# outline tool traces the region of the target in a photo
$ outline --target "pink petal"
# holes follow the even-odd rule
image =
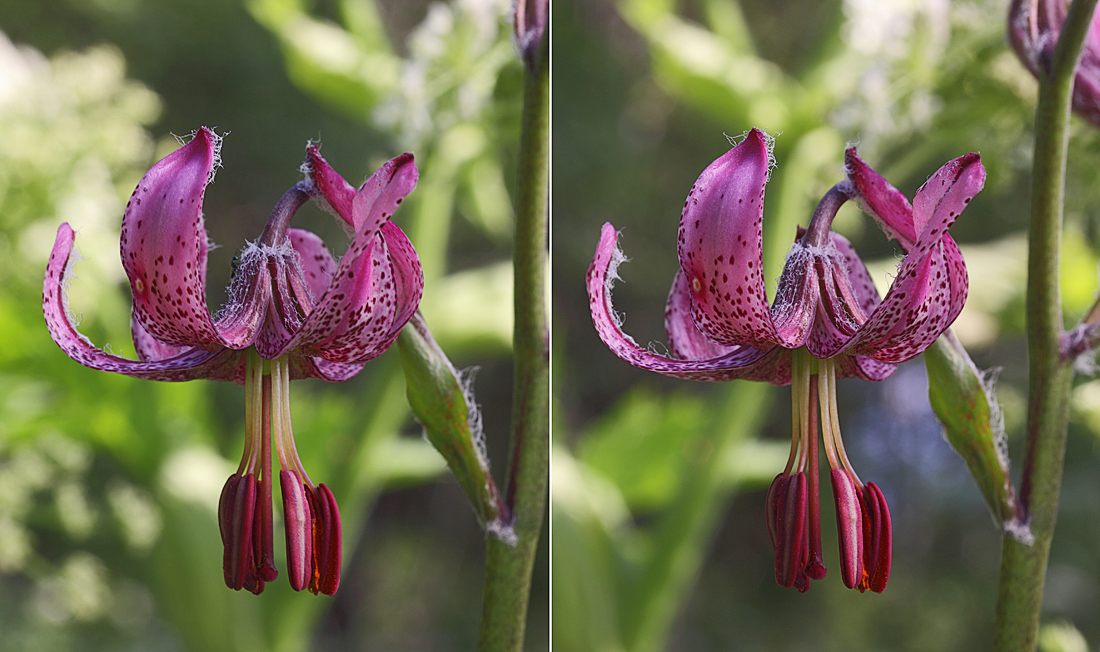
[[[227,303],[218,316],[215,323],[219,339],[223,346],[236,349],[246,348],[254,343],[258,333],[267,320],[269,305],[272,299],[272,279],[267,257],[259,246],[249,244],[239,255],[239,263],[230,282]]]
[[[177,355],[190,347],[179,347],[165,344],[158,341],[148,334],[137,319],[132,316],[131,323],[131,332],[136,352],[140,360],[145,361],[166,359]]]
[[[395,323],[398,313],[395,262],[383,237],[379,237],[371,247],[338,283],[332,285],[324,299],[310,315],[295,336],[282,347],[281,351],[298,349],[334,362],[364,362],[382,353],[394,342],[402,326]],[[261,351],[261,355],[281,355],[280,352]],[[402,274],[406,276],[411,273],[406,269]],[[415,305],[408,315],[415,311]]]
[[[155,164],[141,180],[127,205],[121,229],[121,253],[123,266],[129,278],[134,304],[134,316],[145,330],[159,341],[169,345],[206,347],[223,344],[210,317],[205,298],[205,280],[207,257],[207,236],[203,224],[202,205],[205,188],[215,164],[220,139],[203,127],[190,142]]]
[[[693,317],[700,330],[711,340],[727,346],[744,345],[767,348],[778,342],[771,320],[762,273],[762,234],[761,227],[764,191],[768,176],[770,153],[766,135],[754,128],[742,142],[707,167],[693,186],[685,203],[679,228],[678,249],[681,267],[686,275],[692,298]]]
[[[687,279],[682,270],[677,270],[669,295],[665,315],[665,325],[670,351],[676,358],[684,360],[704,360],[717,357],[733,351],[738,347],[728,347],[709,340],[695,325],[691,315],[691,298],[687,284]]]
[[[306,171],[315,186],[336,216],[342,219],[356,231],[357,227],[352,218],[352,205],[356,190],[340,175],[334,170],[320,154],[317,146],[311,143],[307,148]]]
[[[411,318],[416,311],[423,294],[424,278],[420,261],[411,242],[403,231],[394,222],[385,222],[381,231],[392,261],[396,291],[397,309],[392,328],[395,336]]]
[[[883,301],[856,334],[843,349],[844,353],[869,356],[881,362],[898,363],[911,359],[925,350],[949,327],[961,310],[967,296],[967,282],[965,266],[957,246],[949,236],[944,236],[939,244],[922,258],[910,253],[903,264],[897,277]]]
[[[317,378],[331,382],[344,382],[358,374],[364,367],[366,363],[346,363],[330,362],[319,357],[312,358],[296,355],[291,357],[290,375],[292,380],[307,378]]]
[[[603,226],[601,237],[593,262],[587,271],[587,285],[591,313],[596,330],[603,341],[617,356],[635,366],[674,377],[696,380],[717,381],[741,378],[764,381],[777,385],[790,383],[789,357],[785,349],[772,345],[765,349],[756,349],[746,346],[733,347],[726,354],[708,360],[679,360],[652,352],[637,345],[635,341],[621,330],[621,316],[614,311],[610,299],[612,283],[617,279],[617,267],[625,259],[617,245],[617,235],[613,226],[609,222]]]
[[[403,155],[388,162],[366,182],[354,198],[353,207],[360,229],[316,305],[294,338],[279,348],[279,352],[261,352],[265,357],[298,348],[332,362],[351,363],[365,362],[379,355],[392,345],[404,325],[416,310],[423,291],[423,276],[418,257],[404,233],[388,221],[393,211],[415,185],[418,174],[411,155]]]
[[[320,237],[307,230],[292,228],[287,231],[293,247],[298,253],[303,276],[314,301],[320,299],[328,285],[337,266],[333,257]]]
[[[832,241],[843,258],[847,268],[847,275],[859,306],[865,315],[870,315],[881,301],[879,293],[866,267],[859,256],[846,238],[836,233],[831,233]]]
[[[838,365],[837,370],[837,378],[844,378],[854,377],[873,382],[883,381],[893,375],[897,368],[896,364],[880,362],[869,357],[858,355],[840,355],[836,359]]]
[[[783,347],[792,349],[800,347],[806,342],[817,315],[817,306],[820,301],[820,291],[819,272],[816,262],[819,252],[807,247],[796,241],[788,255],[779,283],[775,300],[771,309],[771,318],[776,330],[776,336]]]
[[[129,360],[100,350],[76,330],[75,326],[69,318],[66,291],[74,234],[70,226],[65,222],[59,228],[46,271],[43,288],[43,312],[51,337],[70,358],[89,368],[119,373],[138,378],[169,381],[181,381],[203,378],[215,380],[227,380],[243,384],[243,358],[241,353],[221,348],[210,351],[189,347],[169,358],[144,361]]]
[[[914,223],[918,231],[917,243],[909,249],[910,254],[922,255],[936,245],[973,198],[984,186],[986,173],[978,154],[971,153],[950,161],[940,168],[916,193],[913,210]]]
[[[856,193],[856,200],[865,212],[873,217],[888,236],[897,240],[908,252],[916,240],[920,227],[914,225],[913,210],[905,196],[866,164],[858,155],[854,146],[846,149],[845,158],[847,175]]]

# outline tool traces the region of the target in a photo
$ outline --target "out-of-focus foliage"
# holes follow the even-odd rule
[[[583,280],[603,221],[620,228],[623,251],[634,263],[621,266],[614,302],[638,342],[663,341],[662,308],[677,265],[675,239],[681,205],[698,172],[729,147],[722,134],[737,135],[755,125],[776,135],[774,167],[764,203],[765,279],[772,293],[788,246],[826,189],[841,180],[844,143],[857,144],[863,157],[908,196],[943,162],[972,150],[980,153],[989,175],[987,186],[953,228],[971,273],[970,299],[955,328],[980,368],[1002,367],[997,397],[1003,409],[1010,457],[1019,464],[1026,378],[1023,331],[1028,185],[1035,84],[1005,43],[1004,3],[981,0],[927,2],[842,0],[811,2],[624,0],[555,2],[554,174],[555,454],[554,627],[562,650],[822,649],[967,650],[989,645],[1000,537],[962,460],[949,447],[929,406],[923,365],[910,363],[885,383],[840,382],[841,420],[850,454],[863,475],[883,488],[894,516],[894,563],[888,588],[882,596],[860,595],[830,576],[805,595],[775,587],[760,493],[736,495],[735,488],[763,488],[785,459],[789,390],[768,388],[752,399],[737,396],[739,381],[725,387],[671,380],[634,369],[608,352],[591,327]],[[1100,507],[1096,486],[1100,391],[1089,382],[1077,390],[1074,403],[1083,425],[1071,433],[1064,498],[1043,620],[1067,619],[1088,641],[1100,640],[1100,619],[1082,604],[1100,596],[1096,521],[1087,514]],[[1097,294],[1097,182],[1100,139],[1086,124],[1073,123],[1063,268],[1064,310],[1070,324],[1088,309]],[[834,224],[863,255],[880,290],[887,287],[903,255],[856,207],[844,206]],[[684,458],[711,449],[726,452],[725,477],[752,480],[703,483]],[[700,533],[669,536],[702,503],[714,514]],[[639,621],[635,608],[648,603],[673,614],[666,628]],[[761,423],[735,443],[721,432],[732,423],[751,422],[762,409]],[[836,574],[836,547],[826,544],[825,563]],[[823,509],[824,540],[831,540],[830,508]],[[678,581],[641,581],[661,570]]]

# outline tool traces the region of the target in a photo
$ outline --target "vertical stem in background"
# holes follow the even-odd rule
[[[549,129],[549,65],[545,43],[537,66],[526,70],[522,132],[517,175],[517,202],[514,256],[515,323],[513,340],[514,376],[511,449],[506,499],[512,510],[517,543],[511,546],[492,536],[488,537],[479,651],[483,652],[522,651],[533,565],[545,510],[549,454],[549,364],[546,298]]]
[[[1056,519],[1065,452],[1072,360],[1066,360],[1061,353],[1063,330],[1059,281],[1059,248],[1061,243],[1068,129],[1075,72],[1097,0],[1076,0],[1070,9],[1047,73],[1039,73],[1040,91],[1036,120],[1027,288],[1029,387],[1027,437],[1020,500],[1029,520],[1035,543],[1028,545],[1008,535],[1003,539],[1000,581],[996,611],[994,649],[1000,652],[1010,651],[1029,652],[1036,648],[1045,575]]]

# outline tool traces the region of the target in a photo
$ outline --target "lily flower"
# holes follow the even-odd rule
[[[1040,70],[1047,70],[1068,12],[1069,3],[1064,0],[1013,0],[1010,6],[1008,32],[1010,42],[1020,60],[1033,75],[1038,76]],[[1072,100],[1072,108],[1076,113],[1094,126],[1100,127],[1100,14],[1094,14],[1075,76]]]
[[[185,145],[155,164],[143,177],[127,205],[121,228],[121,257],[133,297],[132,336],[139,360],[128,359],[100,350],[78,332],[68,312],[66,290],[73,263],[74,230],[66,223],[59,227],[44,279],[43,300],[45,319],[52,338],[69,357],[89,368],[152,380],[183,381],[201,378],[244,384],[246,395],[245,447],[240,466],[225,484],[218,512],[224,548],[224,576],[228,587],[260,593],[277,575],[273,552],[272,486],[277,483],[272,467],[272,441],[280,468],[278,477],[283,503],[289,578],[293,589],[333,594],[339,586],[341,551],[340,515],[333,494],[324,484],[314,484],[303,467],[295,447],[290,419],[289,380],[311,377],[336,382],[349,379],[393,343],[418,306],[424,285],[419,259],[405,234],[388,219],[417,183],[418,173],[410,153],[389,160],[356,191],[333,171],[312,144],[307,150],[306,178],[282,196],[258,240],[246,244],[236,259],[225,308],[212,315],[205,302],[208,241],[201,210],[205,189],[219,163],[220,138],[204,127]],[[288,226],[297,209],[311,198],[334,210],[354,233],[346,254],[337,262],[316,234]]]
[[[623,256],[614,226],[606,223],[586,279],[591,312],[598,335],[617,356],[638,367],[674,377],[706,381],[745,379],[792,386],[792,442],[789,460],[768,491],[766,519],[774,551],[776,583],[806,591],[810,580],[824,578],[826,570],[821,560],[818,430],[819,423],[834,493],[843,581],[847,587],[880,592],[886,587],[891,559],[891,522],[885,498],[874,482],[862,483],[846,455],[840,432],[835,380],[851,376],[878,382],[890,376],[899,364],[921,353],[953,322],[965,303],[968,285],[964,260],[947,230],[984,184],[985,172],[976,153],[948,162],[917,191],[913,204],[874,171],[851,148],[846,151],[847,177],[824,196],[805,230],[800,229],[788,255],[772,306],[768,305],[762,271],[762,229],[763,201],[771,157],[769,137],[754,128],[743,141],[707,167],[692,188],[683,207],[678,239],[680,268],[674,278],[664,318],[671,354],[663,355],[641,346],[624,333],[609,296]],[[829,230],[838,208],[849,199],[856,201],[908,252],[886,296],[881,299],[863,263],[845,238]]]

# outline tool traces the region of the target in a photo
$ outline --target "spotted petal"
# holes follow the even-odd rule
[[[354,230],[358,230],[352,219],[352,205],[356,189],[334,170],[320,154],[318,146],[311,143],[307,147],[307,157],[305,165],[305,171],[333,213]]]
[[[682,270],[678,270],[668,297],[665,315],[665,326],[670,350],[674,357],[684,360],[703,360],[718,357],[738,348],[721,345],[709,339],[696,327],[691,315],[691,297],[687,279]]]
[[[789,355],[786,350],[773,345],[760,349],[744,346],[731,347],[728,353],[706,360],[682,360],[655,353],[639,346],[633,339],[621,330],[621,317],[613,309],[610,296],[614,281],[618,279],[617,267],[625,258],[617,246],[617,235],[613,226],[608,222],[603,227],[600,241],[593,261],[588,270],[587,283],[591,314],[596,330],[603,341],[617,356],[635,366],[669,376],[694,380],[717,381],[744,378],[782,385],[790,383]]]
[[[69,357],[87,367],[150,380],[181,381],[203,378],[244,383],[241,371],[243,358],[240,352],[220,348],[210,351],[188,346],[170,357],[159,359],[131,360],[108,353],[96,347],[78,331],[69,316],[66,293],[68,275],[72,264],[73,229],[65,222],[59,228],[47,267],[43,288],[43,310],[47,326],[52,338]],[[158,354],[146,349],[145,354],[153,358]]]
[[[856,193],[856,200],[864,211],[875,219],[888,236],[896,240],[908,251],[913,247],[920,229],[913,223],[913,210],[907,198],[897,189],[866,164],[858,155],[854,146],[845,151],[845,165],[848,177]]]
[[[686,276],[692,299],[692,315],[698,327],[710,339],[725,346],[742,345],[766,349],[778,342],[770,315],[762,272],[762,223],[764,190],[768,177],[770,154],[768,139],[761,130],[753,129],[741,143],[709,165],[694,184],[684,205],[679,229],[678,250],[681,267]]]
[[[233,305],[231,310],[225,310],[217,326],[212,320],[205,299],[207,236],[203,223],[202,206],[205,188],[217,161],[220,138],[207,129],[202,127],[190,142],[155,164],[141,180],[127,205],[121,231],[121,257],[132,291],[134,317],[148,334],[165,345],[182,346],[245,348],[250,344],[261,324],[266,310],[262,293],[252,293],[246,302]]]

